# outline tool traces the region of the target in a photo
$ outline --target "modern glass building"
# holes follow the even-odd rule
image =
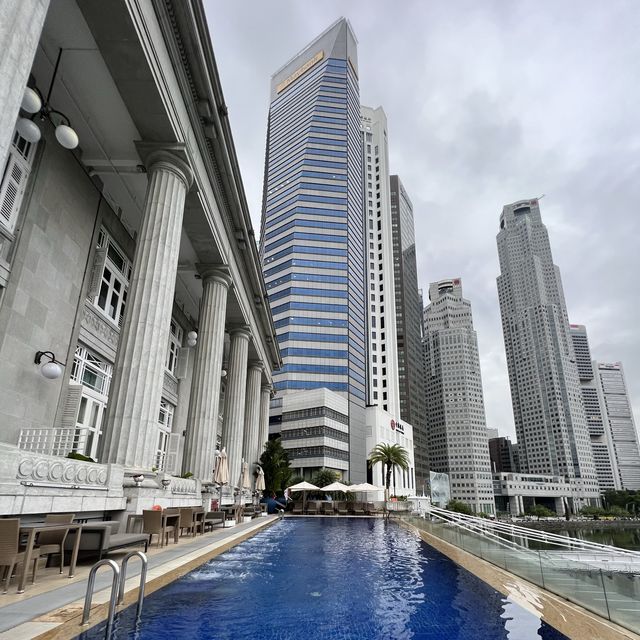
[[[362,190],[362,153],[356,40],[348,21],[341,18],[272,76],[267,143],[261,241],[261,250],[265,280],[284,364],[274,377],[277,396],[272,403],[272,422],[281,422],[281,432],[291,431],[283,441],[291,456],[293,468],[303,473],[322,467],[334,468],[353,481],[364,481],[366,470],[364,412],[366,389],[364,234]],[[329,424],[328,416],[336,412],[336,407],[303,406],[296,399],[294,412],[286,412],[287,395],[323,388],[347,399],[346,416],[340,410],[340,419]],[[330,395],[308,394],[310,404]]]

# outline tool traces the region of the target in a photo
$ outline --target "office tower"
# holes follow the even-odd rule
[[[519,472],[517,450],[517,445],[511,442],[510,438],[496,435],[494,438],[489,434],[488,443],[491,465],[491,469],[494,474],[504,472],[516,473]]]
[[[553,263],[547,230],[542,222],[538,200],[525,200],[505,206],[500,217],[500,230],[497,236],[500,270],[497,282],[521,469],[523,473],[538,473],[564,476],[572,487],[573,509],[577,510],[585,504],[599,502],[599,489],[581,396],[579,378],[569,331],[569,324],[559,270]]]
[[[333,468],[355,483],[366,480],[365,422],[366,368],[364,221],[362,191],[362,154],[356,40],[348,20],[340,19],[276,72],[272,77],[267,142],[261,242],[264,275],[284,365],[273,377],[278,395],[272,403],[272,421],[281,421],[280,431],[296,472],[307,474],[320,467]],[[293,400],[290,396],[320,389],[326,390]]]
[[[479,358],[476,333],[473,327],[471,303],[462,297],[462,284],[460,278],[432,283],[429,288],[430,303],[424,310],[424,338],[426,402],[429,440],[430,471],[450,474],[451,498],[468,503],[476,512],[491,513],[495,511]]]
[[[606,424],[605,415],[601,394],[598,388],[598,382],[593,366],[586,328],[584,325],[570,324],[570,331],[580,383],[580,387],[596,471],[601,491],[616,489],[620,489],[619,475],[615,463],[615,454],[610,430]]]
[[[395,296],[400,415],[413,426],[414,448],[416,471],[416,486],[419,488],[429,481],[429,468],[428,461],[423,352],[422,345],[422,321],[423,305],[422,294],[418,286],[415,235],[413,205],[398,175],[391,175],[390,180],[391,212],[393,237]]]
[[[605,429],[608,430],[613,445],[614,459],[613,467],[618,470],[619,488],[631,490],[640,490],[640,455],[636,428],[628,396],[623,367],[620,362],[610,363],[594,362],[594,366],[602,405],[604,410]]]
[[[401,415],[399,398],[396,318],[396,305],[397,295],[394,278],[394,240],[389,189],[387,129],[386,115],[381,107],[374,109],[362,105],[361,110],[361,126],[363,149],[363,189],[365,206],[367,267],[366,271],[368,299],[368,377],[367,404],[379,406],[397,419],[401,418],[410,422],[407,416]]]

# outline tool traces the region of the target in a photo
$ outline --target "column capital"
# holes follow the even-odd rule
[[[255,369],[259,370],[261,373],[264,369],[264,366],[261,360],[250,360],[248,363],[248,370]]]
[[[135,141],[136,148],[140,156],[144,163],[149,174],[158,169],[163,169],[171,171],[179,177],[184,183],[188,191],[191,187],[193,183],[194,177],[193,171],[189,165],[186,150],[186,145],[182,143]]]
[[[265,392],[270,394],[272,394],[271,393],[273,389],[273,385],[271,383],[261,384],[261,390],[264,394]]]
[[[232,279],[226,266],[222,264],[215,264],[197,263],[195,267],[203,282],[212,281],[216,282],[224,286],[228,289],[232,283]]]
[[[241,325],[239,326],[228,327],[227,331],[231,338],[242,338],[250,340],[252,335],[250,329],[247,325]]]

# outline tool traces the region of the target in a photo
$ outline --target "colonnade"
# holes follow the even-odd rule
[[[153,463],[158,435],[158,411],[163,387],[166,347],[168,343],[185,199],[193,179],[191,170],[186,162],[168,150],[152,151],[147,159],[148,185],[127,303],[127,308],[115,364],[105,433],[104,460],[137,469],[150,469]],[[239,484],[242,458],[251,464],[258,460],[268,437],[268,414],[271,385],[262,384],[264,366],[262,362],[249,361],[249,346],[252,336],[248,326],[226,326],[227,299],[233,280],[223,265],[199,264],[197,268],[202,280],[203,287],[186,428],[183,467],[205,482],[212,479],[218,422],[225,333],[230,335],[230,349],[228,358],[222,441],[228,455],[231,487]]]

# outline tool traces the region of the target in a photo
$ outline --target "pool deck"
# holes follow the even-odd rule
[[[541,588],[478,557],[411,525],[399,522],[400,524],[415,532],[427,543],[507,597],[542,619],[569,638],[584,640],[640,640],[640,636],[583,608]]]
[[[89,573],[93,562],[78,564],[74,578],[68,578],[66,573],[61,577],[58,569],[54,567],[38,571],[36,584],[32,586],[28,580],[24,594],[16,594],[16,579],[12,581],[7,594],[0,594],[0,639],[5,640],[63,640],[70,639],[105,619],[107,615],[112,572],[106,568],[101,568],[97,575],[89,625],[81,628],[80,623]],[[219,527],[208,533],[194,537],[181,537],[179,543],[157,548],[154,542],[148,553],[148,570],[145,585],[145,595],[149,594],[252,536],[261,529],[277,520],[278,516],[267,516],[231,527],[223,528]],[[118,610],[136,602],[140,577],[140,561],[133,557],[128,566],[124,604]],[[131,549],[125,549],[118,553],[110,553],[108,557],[118,563]]]

